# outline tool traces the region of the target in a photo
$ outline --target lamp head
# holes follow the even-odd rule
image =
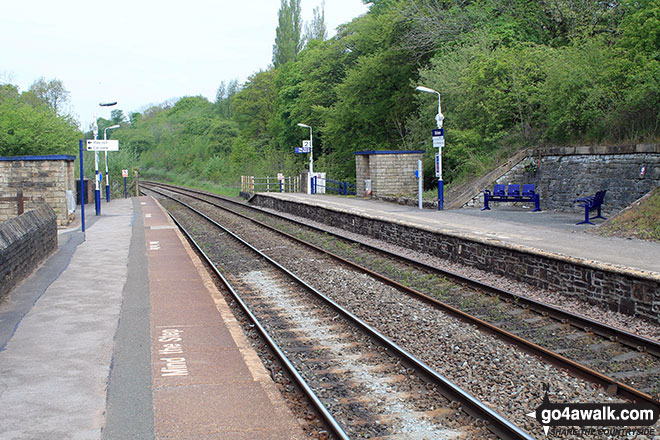
[[[430,93],[434,93],[439,94],[437,91],[427,87],[422,86],[418,86],[417,85],[416,90],[419,91]]]
[[[312,128],[310,126],[302,123],[298,123],[297,126],[308,128]]]
[[[99,106],[106,107],[113,106],[117,104],[117,102],[109,102],[107,103],[99,103]]]

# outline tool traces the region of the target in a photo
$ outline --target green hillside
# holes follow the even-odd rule
[[[354,152],[360,150],[425,149],[425,187],[434,188],[431,134],[438,103],[436,95],[415,91],[420,84],[441,92],[446,142],[443,152],[444,181],[448,184],[485,171],[514,151],[528,146],[656,141],[660,140],[660,0],[622,1],[618,2],[546,0],[539,2],[513,0],[372,0],[369,12],[342,26],[333,38],[325,39],[320,14],[315,14],[315,31],[303,36],[290,22],[299,19],[300,0],[282,1],[272,63],[241,84],[229,78],[220,78],[216,100],[210,101],[201,96],[183,97],[125,116],[121,110],[113,111],[112,120],[99,120],[99,128],[121,124],[112,134],[123,145],[113,167],[140,169],[143,175],[175,177],[235,188],[242,175],[296,175],[306,168],[307,156],[292,151],[309,137],[309,129],[297,126],[299,122],[313,127],[315,169],[335,179],[354,179]],[[0,150],[6,137],[0,132]]]

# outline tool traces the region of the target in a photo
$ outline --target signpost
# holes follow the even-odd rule
[[[438,153],[436,153],[435,158],[435,166],[436,176],[438,179],[438,210],[442,210],[444,206],[444,184],[442,176],[442,149],[445,145],[444,132],[444,128],[433,129],[432,132],[433,147],[438,149]]]
[[[123,169],[122,172],[122,176],[124,179],[124,184],[125,200],[127,197],[127,185],[128,171],[127,169]]]
[[[296,147],[295,149],[295,153],[302,154],[308,154],[310,153],[312,148],[311,141],[309,140],[303,140],[302,145],[302,147]]]
[[[87,140],[87,151],[119,151],[119,140]]]

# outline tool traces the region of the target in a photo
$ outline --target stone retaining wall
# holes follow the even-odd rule
[[[547,147],[539,149],[529,149],[525,158],[495,181],[501,184],[515,183],[524,184],[528,183],[535,184],[541,199],[541,208],[545,210],[556,210],[568,212],[585,210],[572,203],[574,199],[595,194],[598,190],[607,190],[605,201],[603,208],[605,212],[615,212],[628,206],[636,200],[660,185],[660,144],[637,144],[631,145],[570,147]],[[483,206],[483,194],[479,193],[468,205]]]
[[[253,204],[307,218],[325,224],[342,227],[347,230],[435,256],[524,282],[537,287],[558,291],[565,296],[575,298],[619,312],[639,317],[660,324],[660,278],[653,274],[621,269],[538,251],[534,252],[527,249],[510,245],[495,244],[459,235],[451,235],[409,226],[395,221],[389,221],[292,202],[258,194],[250,200]]]
[[[28,276],[49,256],[57,250],[57,231],[56,214],[49,205],[43,203],[38,208],[0,223],[0,300],[4,297],[11,289]]]

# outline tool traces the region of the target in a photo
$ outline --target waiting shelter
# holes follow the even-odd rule
[[[418,168],[418,160],[423,160],[424,150],[379,150],[377,151],[363,151],[355,152],[356,160],[356,190],[357,195],[381,197],[412,194],[416,193],[418,185],[415,173]]]
[[[75,186],[74,163],[76,156],[70,155],[44,155],[42,156],[24,156],[0,157],[0,221],[4,221],[36,208],[41,204],[45,202],[56,212],[58,225],[63,226],[68,225],[71,219],[71,215],[75,208]]]

